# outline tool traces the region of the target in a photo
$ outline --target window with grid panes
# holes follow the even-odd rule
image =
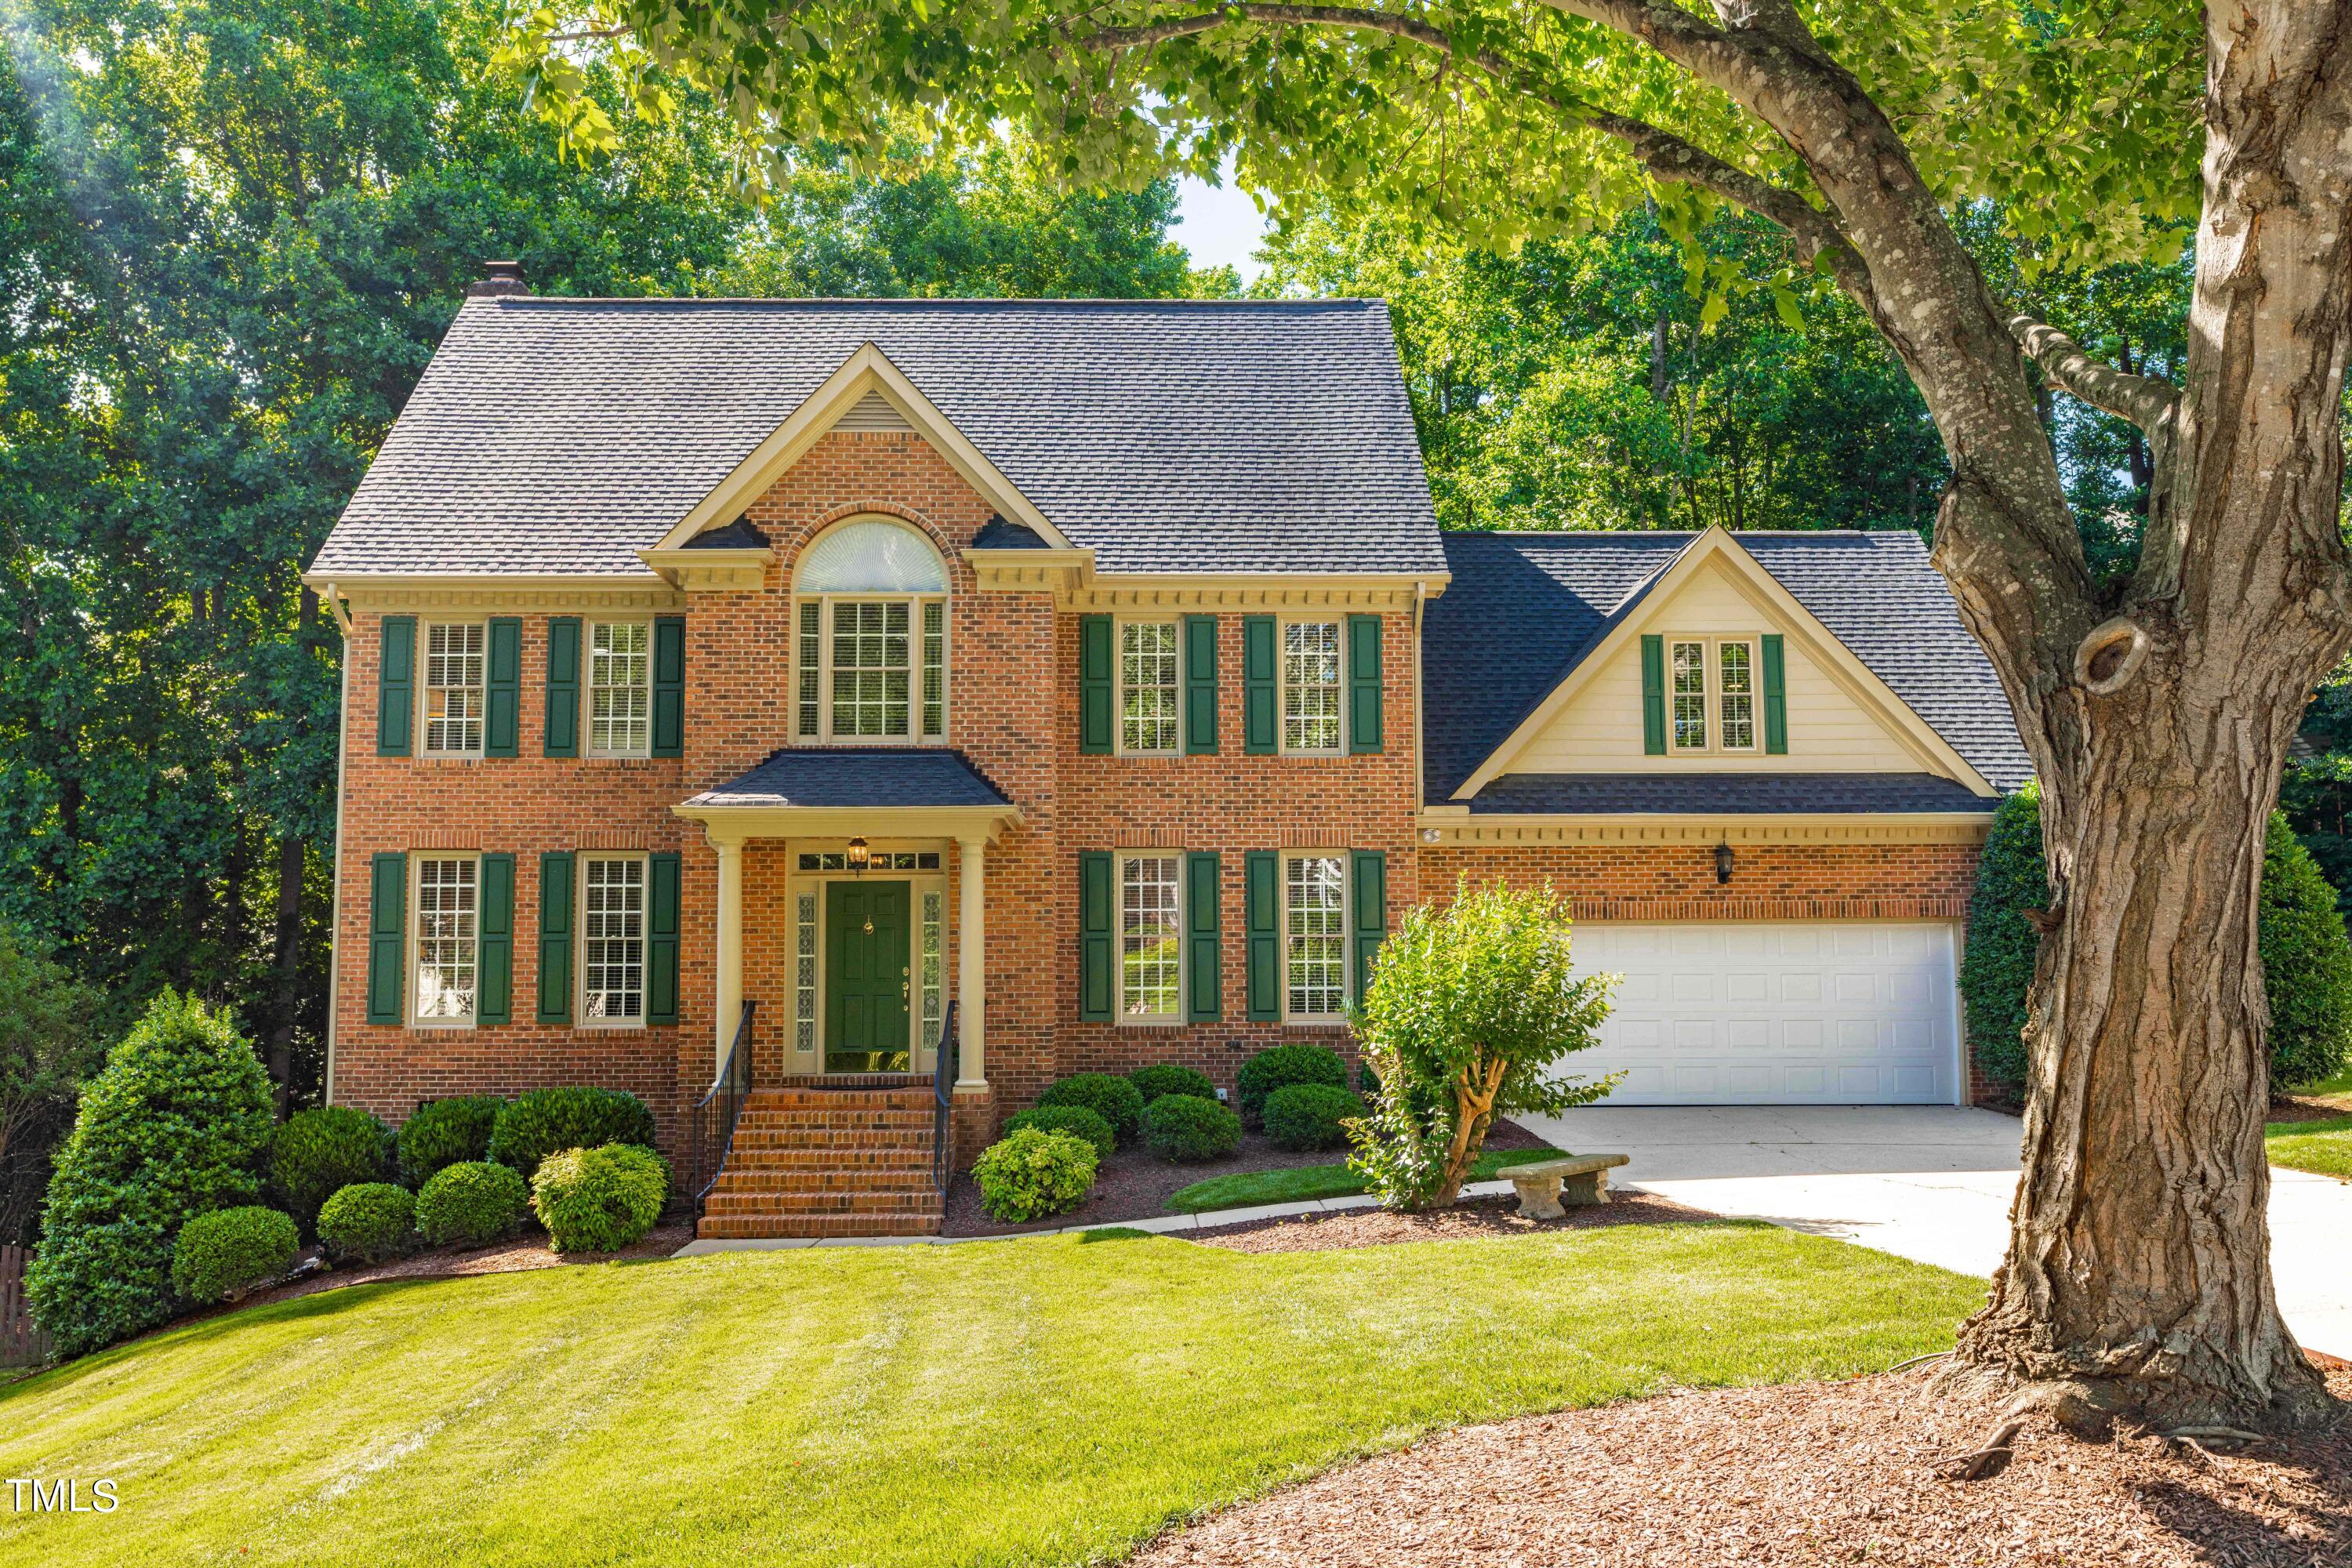
[[[1177,624],[1173,622],[1129,622],[1118,626],[1118,658],[1119,749],[1134,752],[1175,752],[1179,748],[1180,681]]]
[[[1669,647],[1672,745],[1678,750],[1704,750],[1707,743],[1706,646],[1700,641],[1674,641]]]
[[[589,648],[589,746],[592,753],[612,756],[645,756],[649,753],[651,712],[650,655],[651,626],[646,622],[593,623]]]
[[[433,624],[426,626],[423,750],[429,754],[480,754],[484,744],[486,626],[478,623],[464,624]]]
[[[1181,921],[1181,856],[1132,855],[1120,858],[1120,1011],[1129,1020],[1174,1021],[1180,1008],[1182,936]]]
[[[595,1021],[636,1021],[644,1016],[646,860],[642,858],[590,858],[584,859],[583,877],[582,938],[583,1018]]]
[[[478,862],[473,857],[430,857],[415,861],[415,1016],[420,1021],[468,1022],[475,1016],[478,951]]]
[[[1334,622],[1293,622],[1283,625],[1282,703],[1283,749],[1288,752],[1336,752],[1340,749],[1343,699],[1340,623]]]
[[[1346,1013],[1347,947],[1345,858],[1337,856],[1295,856],[1286,862],[1284,916],[1286,1015],[1294,1018],[1326,1018]]]

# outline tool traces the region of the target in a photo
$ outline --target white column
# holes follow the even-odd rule
[[[984,886],[985,838],[978,836],[959,839],[960,911],[956,936],[958,961],[957,995],[961,1045],[957,1087],[985,1088],[985,905]]]
[[[718,837],[705,832],[717,856],[716,1005],[714,1073],[723,1067],[740,1021],[742,994],[741,955],[741,838]]]

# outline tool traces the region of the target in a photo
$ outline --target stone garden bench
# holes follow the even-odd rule
[[[1505,1173],[1517,1190],[1521,1214],[1538,1219],[1559,1218],[1564,1215],[1564,1206],[1587,1206],[1609,1202],[1607,1170],[1629,1163],[1630,1156],[1622,1153],[1601,1153],[1570,1157],[1508,1168]]]

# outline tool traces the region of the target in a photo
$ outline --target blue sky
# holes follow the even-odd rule
[[[1236,187],[1229,178],[1219,187],[1188,176],[1179,179],[1179,221],[1171,237],[1188,250],[1193,266],[1207,267],[1228,264],[1236,267],[1244,283],[1254,280],[1263,268],[1251,256],[1269,226],[1246,192]]]

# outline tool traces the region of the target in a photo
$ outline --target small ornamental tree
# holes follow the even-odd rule
[[[1615,1088],[1617,1077],[1588,1082],[1555,1072],[1562,1059],[1594,1044],[1618,980],[1614,975],[1579,975],[1572,968],[1569,905],[1547,885],[1541,891],[1515,890],[1499,882],[1474,889],[1465,877],[1450,905],[1415,907],[1381,946],[1355,1024],[1380,1085],[1372,1114],[1349,1129],[1357,1149],[1349,1163],[1390,1208],[1427,1209],[1454,1202],[1497,1114],[1554,1112],[1597,1100]]]

